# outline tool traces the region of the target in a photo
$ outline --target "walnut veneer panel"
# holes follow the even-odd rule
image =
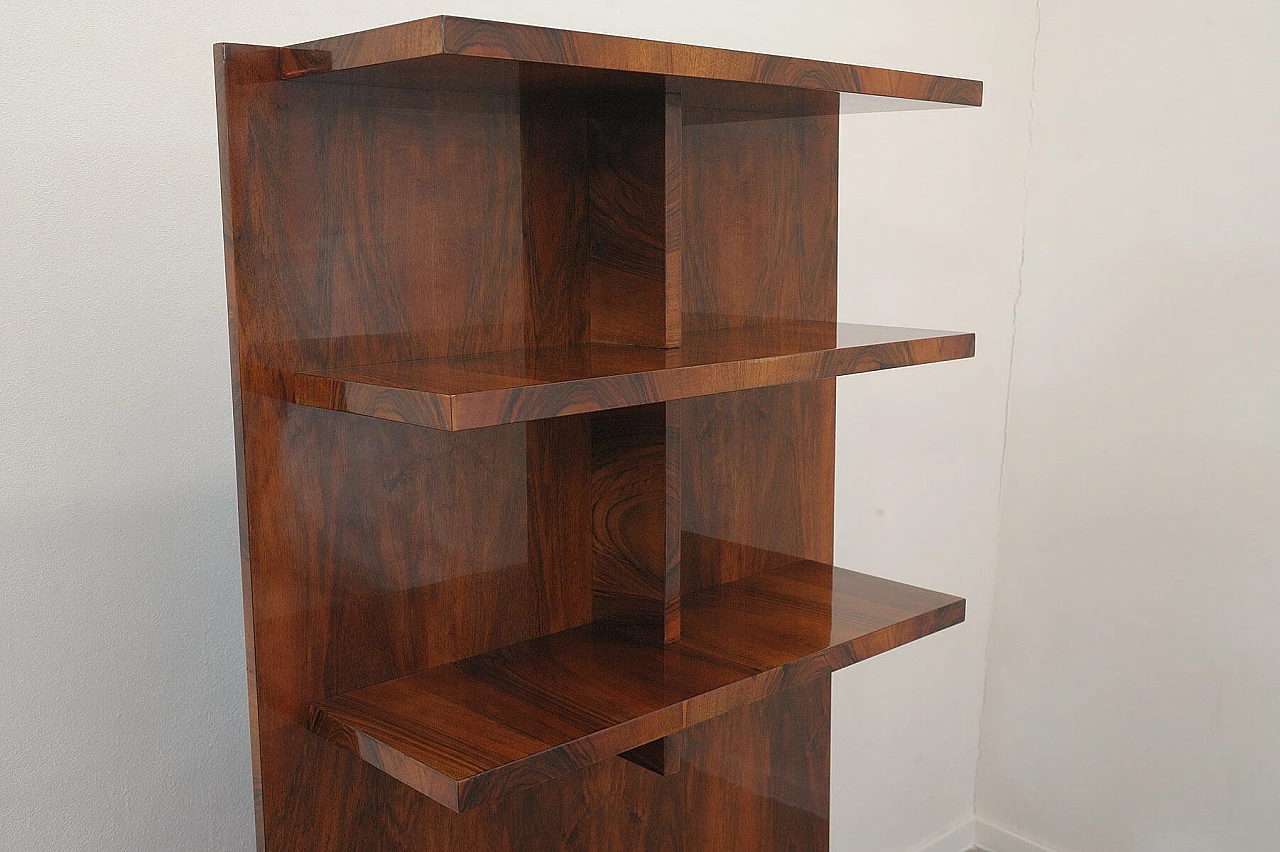
[[[593,575],[592,622],[621,631],[637,641],[660,644],[680,638],[680,543],[679,510],[681,445],[679,437],[680,415],[677,403],[649,405],[590,414],[591,428]]]
[[[752,335],[752,326],[822,329],[826,345],[841,338],[836,319],[836,261],[839,98],[831,92],[701,83],[684,86],[682,198],[685,219],[682,288],[683,320],[687,337]],[[834,527],[835,381],[812,373],[813,381],[693,398],[682,402],[682,592],[687,593],[778,565],[776,554],[832,562]],[[854,327],[846,339],[888,344],[865,365],[909,363],[921,354],[931,361],[971,353],[971,337]]]

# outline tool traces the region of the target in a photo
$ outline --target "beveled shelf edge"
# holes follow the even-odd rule
[[[448,431],[459,431],[774,386],[827,379],[846,375],[969,358],[975,354],[975,334],[939,332],[932,336],[840,348],[833,348],[585,378],[455,393],[446,393],[345,378],[340,375],[315,373],[287,373],[284,384],[288,403],[355,414]]]
[[[983,85],[981,81],[814,60],[442,15],[294,45],[285,50],[285,77],[344,70],[440,55],[456,55],[552,64],[639,73],[795,87],[966,106],[982,105]]]
[[[788,688],[805,684],[818,674],[773,690],[761,685],[758,697],[732,703],[720,710],[690,721],[683,704],[667,707],[646,716],[637,717],[579,741],[553,747],[467,778],[457,779],[415,759],[360,727],[357,713],[344,712],[342,695],[311,706],[310,731],[353,753],[372,766],[458,814],[530,787],[580,770],[680,732],[693,725]],[[766,672],[712,692],[719,704],[729,704],[725,692],[739,686],[745,695],[755,682],[791,671],[796,663]],[[578,750],[577,746],[590,740],[590,744]]]
[[[360,729],[342,709],[342,696],[337,696],[322,703],[312,705],[309,726],[311,731],[332,743],[353,753],[362,760],[456,813],[463,811],[462,783],[382,743],[375,737]]]
[[[966,613],[966,599],[932,592],[947,602],[872,631],[824,648],[590,734],[458,780],[414,758],[362,727],[358,718],[369,714],[349,711],[344,695],[311,705],[310,730],[454,812],[459,813],[494,802],[510,794],[577,771],[683,731],[702,722],[765,699],[777,693],[802,686],[861,661],[962,623]],[[834,572],[857,573],[830,566]],[[574,631],[592,629],[590,625]]]

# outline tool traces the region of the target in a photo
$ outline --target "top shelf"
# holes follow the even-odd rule
[[[666,349],[600,344],[580,344],[384,363],[291,374],[286,377],[286,394],[291,403],[454,431],[807,381],[869,371],[971,357],[974,353],[974,334],[812,321],[767,320],[750,326],[685,333],[681,347]]]
[[[294,45],[286,59],[290,66],[289,76],[348,70],[433,57],[464,56],[700,79],[761,84],[850,93],[939,104],[981,106],[983,87],[980,81],[797,58],[447,16],[435,17]]]

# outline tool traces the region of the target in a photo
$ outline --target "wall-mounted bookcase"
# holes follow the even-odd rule
[[[980,105],[980,82],[442,16],[286,48],[219,44],[217,74],[259,845],[266,850],[651,850],[827,849],[830,672],[964,620],[963,600],[833,567],[835,376],[972,356],[973,335],[835,323],[837,137],[842,91],[888,105]]]

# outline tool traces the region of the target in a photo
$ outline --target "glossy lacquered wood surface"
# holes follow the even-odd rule
[[[796,320],[779,320],[685,334],[682,346],[671,349],[585,344],[379,364],[291,375],[286,382],[290,402],[448,430],[461,430],[548,417],[609,409],[968,357],[974,354],[974,335],[931,331]]]
[[[982,84],[977,81],[821,61],[447,16],[439,16],[297,45],[319,73],[449,55],[525,61],[650,74],[744,82],[848,92],[974,106],[981,104]],[[328,53],[327,61],[316,61],[313,51]]]
[[[667,852],[733,852],[756,849],[823,852],[829,845],[829,751],[830,677],[825,677],[717,716],[678,735],[683,747],[675,770],[662,775],[619,755],[457,814],[376,768],[352,753],[308,732],[292,733],[287,742],[310,771],[298,777],[293,794],[273,823],[282,849],[332,852],[358,850],[446,850],[498,852],[600,852],[604,850]]]
[[[591,415],[592,517],[593,557],[592,622],[626,634],[636,641],[660,644],[677,640],[681,631],[679,498],[681,449],[679,436],[680,418],[678,403],[657,404],[598,412]]]
[[[588,626],[511,646],[463,661],[329,699],[316,705],[311,728],[452,810],[462,810],[577,769],[810,680],[963,620],[963,600],[804,560],[691,595],[683,601],[683,638],[665,646],[639,646],[607,628]]]
[[[591,208],[571,179],[591,161],[590,116],[599,77],[560,82],[588,100],[584,111],[548,87],[546,73],[515,64],[475,86],[427,89],[333,84],[331,74],[283,80],[286,59],[278,49],[225,45],[217,53],[249,666],[260,846],[269,852],[366,849],[697,849],[826,845],[826,686],[780,693],[761,707],[708,720],[691,738],[682,771],[661,777],[625,760],[605,761],[563,785],[552,782],[458,816],[308,732],[309,707],[329,697],[589,622],[593,614],[591,430],[584,415],[452,433],[287,403],[284,376],[361,364],[476,354],[587,339],[592,242],[580,238]],[[699,430],[698,447],[681,442],[679,518],[668,513],[667,525],[693,516],[708,529],[751,530],[746,543],[774,544],[798,555],[830,559],[834,395],[828,381],[724,395],[679,421]],[[786,305],[785,317],[834,320],[834,249],[799,236],[832,232],[834,192],[814,195],[812,205],[744,251],[717,253],[722,281],[696,275],[681,288],[681,326],[731,290],[743,292],[724,304]],[[747,130],[762,120],[813,139],[835,134],[834,116],[793,116],[789,108],[716,123],[714,144],[735,149],[734,125]],[[670,185],[662,201],[675,212],[692,197],[732,202],[736,190],[695,169],[673,205]],[[725,469],[760,488],[758,501],[719,491]],[[685,237],[697,257],[725,237],[715,228]],[[766,216],[785,188],[746,198]],[[799,173],[829,174],[832,164],[812,160]],[[561,148],[530,145],[531,134],[545,134]],[[567,135],[549,118],[557,114],[579,129]],[[631,807],[636,800],[652,803],[641,819]]]
[[[456,813],[311,730],[312,708],[375,686],[562,636],[609,634],[641,663],[688,639],[689,598],[806,559],[829,564],[833,542],[835,381],[813,372],[843,350],[831,343],[795,345],[802,324],[834,337],[838,98],[817,67],[726,52],[656,48],[706,64],[706,78],[630,72],[649,43],[517,27],[441,23],[436,51],[429,27],[407,25],[298,50],[223,44],[216,54],[254,769],[260,847],[270,852],[648,850],[826,849],[829,806],[829,677],[823,674],[664,736],[662,727],[604,750],[589,725],[581,734],[604,759]],[[289,402],[299,376],[454,359],[508,359],[532,355],[513,372],[464,371],[468,392],[536,393],[582,381],[599,397],[594,411],[453,431]],[[930,343],[892,340],[861,356],[873,367],[940,359]],[[629,393],[691,370],[703,375],[685,398]],[[566,358],[538,360],[553,350],[624,353],[620,371]],[[689,365],[704,333],[742,342]],[[932,96],[924,77],[904,76],[879,88]],[[944,335],[948,354],[967,354],[967,335]],[[537,411],[568,412],[541,399]]]

